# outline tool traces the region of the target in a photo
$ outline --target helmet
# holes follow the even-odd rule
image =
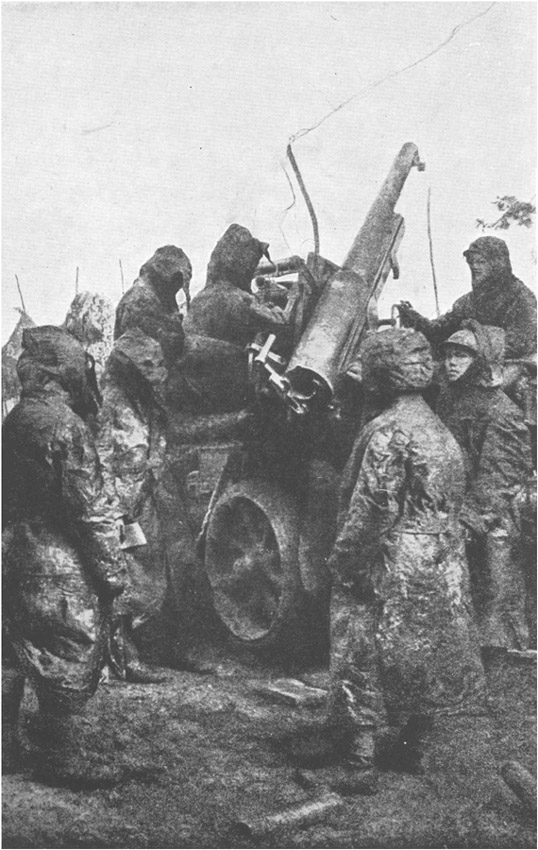
[[[475,355],[478,351],[478,343],[475,335],[470,329],[462,329],[451,335],[447,340],[442,343],[442,349],[449,345],[456,346],[469,350]]]
[[[431,382],[433,374],[433,364],[430,345],[422,333],[411,329],[391,328],[380,332],[375,332],[366,337],[361,352],[363,385],[369,393],[382,397],[394,396],[402,393],[418,391],[426,388]]]

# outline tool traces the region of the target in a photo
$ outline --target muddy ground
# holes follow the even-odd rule
[[[465,753],[472,751],[475,738],[473,731],[446,756],[443,767],[448,783],[431,776],[415,776],[383,771],[377,796],[347,796],[340,807],[326,814],[320,822],[304,827],[290,827],[261,838],[248,838],[235,827],[236,821],[317,799],[324,789],[308,783],[288,762],[278,743],[281,736],[321,717],[323,708],[295,708],[271,701],[257,694],[257,686],[288,671],[262,665],[258,659],[228,651],[208,651],[215,670],[209,676],[169,670],[164,684],[138,685],[114,681],[102,685],[90,705],[87,746],[142,769],[140,775],[110,790],[76,792],[47,786],[32,779],[28,739],[26,762],[20,772],[3,779],[3,848],[221,848],[262,847],[285,848],[530,848],[536,846],[535,824],[520,802],[501,780],[474,779],[472,763],[465,764]],[[515,758],[528,769],[535,770],[535,664],[529,661],[498,664],[489,670],[493,749],[498,762]],[[37,707],[29,689],[24,698],[22,725],[24,731]],[[318,685],[328,678],[326,670],[313,671]]]

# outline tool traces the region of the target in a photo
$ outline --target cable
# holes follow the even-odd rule
[[[447,45],[461,29],[469,25],[479,18],[487,14],[496,3],[492,2],[485,10],[479,13],[468,20],[461,23],[454,27],[448,37],[434,49],[421,58],[406,66],[385,76],[374,83],[359,91],[352,95],[320,119],[317,123],[310,127],[301,130],[290,137],[289,143],[292,143],[306,135],[319,127],[329,118],[360,96],[364,95],[385,82],[417,66],[432,57]]]
[[[314,253],[319,255],[319,230],[317,218],[311,200],[309,196],[303,180],[293,153],[291,143],[287,147],[287,154],[295,174],[309,212],[312,223],[314,239]]]
[[[305,128],[290,136],[287,148],[287,154],[299,184],[311,218],[314,234],[314,252],[319,254],[319,230],[316,215],[296,162],[291,146],[294,142],[320,127],[323,123],[358,97],[365,95],[385,82],[421,64],[433,56],[446,46],[456,35],[459,31],[490,11],[496,3],[492,2],[486,9],[454,27],[448,37],[435,48],[423,57],[389,74],[351,96],[330,111],[315,124],[308,128]],[[292,190],[293,202],[285,209],[280,229],[283,236],[282,224],[287,212],[293,207],[296,201],[292,186],[286,171],[283,165],[284,172]],[[434,279],[434,289],[436,290],[435,273],[433,269]]]

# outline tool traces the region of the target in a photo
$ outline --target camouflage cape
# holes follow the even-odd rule
[[[176,299],[178,289],[183,288],[187,295],[192,271],[191,263],[183,250],[172,245],[160,247],[154,254],[140,269],[140,275],[129,290],[124,294],[117,307],[114,329],[114,341],[130,330],[141,330],[148,336],[160,342],[165,356],[173,359],[181,354],[183,343],[182,313],[180,314]]]
[[[48,698],[70,710],[77,710],[93,693],[97,687],[104,646],[105,624],[112,598],[124,587],[124,564],[120,549],[115,508],[103,492],[100,466],[92,436],[81,417],[72,410],[67,384],[68,376],[77,381],[84,373],[84,352],[75,340],[59,328],[37,328],[24,333],[32,335],[32,355],[23,355],[31,371],[22,374],[23,398],[9,414],[3,426],[4,500],[3,562],[3,611],[8,640],[25,673],[29,675],[40,699]],[[25,377],[33,378],[42,365],[40,358],[47,347],[46,370],[60,375],[64,388],[55,379],[40,387],[25,387]],[[57,341],[63,335],[65,360],[55,366],[50,361]]]
[[[126,591],[115,607],[118,612],[129,612],[134,624],[139,625],[160,612],[166,593],[166,568],[161,526],[156,503],[156,488],[163,469],[166,444],[166,416],[164,400],[167,372],[161,347],[158,342],[138,329],[131,329],[116,342],[107,364],[101,385],[103,401],[98,420],[97,444],[105,476],[105,488],[111,499],[118,500],[120,513],[129,521],[139,522],[148,543],[128,554],[127,559],[129,577]]]
[[[469,252],[481,254],[496,265],[496,274],[488,282],[457,299],[450,311],[433,320],[428,320],[412,309],[406,309],[406,323],[420,331],[434,344],[439,344],[460,328],[465,320],[472,319],[482,324],[502,328],[506,334],[506,359],[513,359],[534,357],[536,353],[537,333],[536,296],[525,284],[513,275],[507,246],[502,239],[487,236],[476,239],[464,254]]]
[[[243,348],[254,339],[259,331],[279,331],[287,324],[282,309],[260,302],[250,291],[252,277],[261,258],[268,246],[254,238],[247,229],[232,223],[214,249],[208,267],[206,286],[193,300],[184,324],[185,334],[197,334],[230,343]]]
[[[526,620],[526,582],[521,547],[521,526],[515,502],[531,478],[533,469],[530,436],[521,411],[507,396],[499,385],[503,376],[496,377],[497,363],[502,362],[503,332],[496,328],[469,322],[478,342],[477,358],[467,372],[456,382],[442,386],[437,406],[438,414],[454,436],[462,450],[466,468],[467,486],[460,519],[473,531],[473,540],[468,548],[474,600],[477,611],[482,645],[521,649],[528,648],[529,632]]]
[[[414,339],[426,343],[422,335],[412,331],[381,332],[386,352],[373,349],[376,371],[364,356],[365,385],[374,385],[373,376],[393,397],[388,407],[361,431],[344,472],[339,509],[339,531],[329,563],[334,582],[331,609],[331,659],[332,683],[329,714],[340,723],[356,726],[377,726],[386,722],[401,723],[414,714],[430,716],[484,712],[485,683],[473,618],[463,539],[457,516],[464,494],[464,473],[461,453],[455,440],[419,395],[410,391],[426,384],[431,373],[431,362],[420,348],[413,352]]]

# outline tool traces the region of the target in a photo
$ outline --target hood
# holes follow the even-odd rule
[[[477,344],[477,356],[462,379],[465,383],[485,387],[497,387],[502,385],[505,344],[505,331],[498,327],[482,325],[475,320],[470,319],[463,322],[462,327],[469,330],[474,334]]]
[[[22,386],[22,394],[27,397],[40,394],[48,383],[55,382],[67,393],[69,406],[85,420],[89,414],[97,413],[100,397],[97,387],[93,362],[93,358],[85,352],[81,344],[66,330],[52,325],[24,329],[22,340],[22,352],[17,364],[17,373]]]
[[[76,295],[70,306],[64,322],[63,327],[68,331],[85,347],[100,342],[112,340],[114,323],[114,307],[108,299],[96,293],[82,292]]]
[[[232,224],[217,243],[211,255],[207,271],[207,285],[214,284],[222,280],[226,280],[242,290],[250,292],[251,282],[261,257],[265,255],[269,260],[268,244],[260,241],[253,237],[249,230],[237,224]]]
[[[140,269],[139,276],[145,281],[150,284],[166,306],[170,306],[173,301],[173,310],[177,309],[175,296],[180,289],[184,290],[188,300],[189,286],[192,275],[192,266],[189,259],[183,250],[173,245],[168,245],[157,249],[154,254]]]
[[[505,241],[497,237],[489,236],[479,238],[472,242],[467,250],[463,252],[463,256],[467,259],[470,254],[478,254],[484,257],[495,266],[498,274],[512,276],[512,270],[508,246]]]
[[[364,387],[373,396],[391,398],[403,393],[420,391],[426,388],[431,382],[433,374],[433,362],[430,345],[422,333],[412,329],[393,328],[373,333],[367,337],[361,351],[362,373]]]

